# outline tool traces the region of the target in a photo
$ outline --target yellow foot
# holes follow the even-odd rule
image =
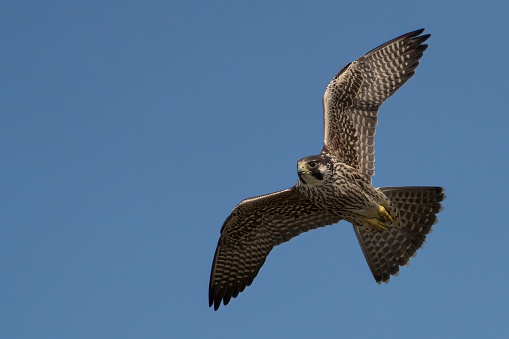
[[[393,223],[393,218],[391,217],[383,206],[379,205],[378,208],[378,213],[379,217],[367,218],[365,219],[367,223],[375,229],[378,230],[382,231],[387,229],[386,223]]]
[[[385,208],[381,205],[378,206],[379,212],[379,214],[383,221],[391,222],[392,224],[393,220],[392,217],[389,215]]]
[[[378,230],[382,231],[387,229],[387,228],[382,221],[377,218],[366,218],[365,220],[367,221],[369,225]]]

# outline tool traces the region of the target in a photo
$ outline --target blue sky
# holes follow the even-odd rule
[[[120,2],[4,1],[0,3],[1,68],[0,103],[0,338],[220,338],[399,337],[503,337],[509,330],[507,239],[509,226],[505,216],[507,193],[509,101],[507,80],[509,76],[507,24],[509,5],[501,1],[398,1],[388,2],[367,0],[362,2],[314,1],[229,2],[225,1]],[[216,313],[206,305],[210,266],[222,223],[239,200],[293,186],[296,181],[296,160],[319,152],[322,146],[321,95],[330,80],[342,66],[393,37],[424,26],[432,36],[416,75],[381,107],[376,140],[376,186],[445,185],[448,197],[441,218],[416,258],[385,286],[375,284],[350,225],[346,222],[307,233],[274,249],[252,286]]]

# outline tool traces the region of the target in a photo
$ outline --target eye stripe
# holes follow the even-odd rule
[[[314,172],[310,174],[312,175],[312,176],[317,179],[321,181],[322,179],[323,181],[323,174],[320,172]]]

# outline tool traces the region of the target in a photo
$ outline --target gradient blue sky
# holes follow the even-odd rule
[[[357,2],[331,1],[142,1],[0,1],[0,160],[0,338],[300,338],[375,337],[450,338],[503,337],[509,330],[507,239],[509,235],[507,212],[509,151],[508,32],[509,5],[503,1],[365,1]],[[209,271],[222,222],[241,199],[293,186],[296,180],[296,161],[301,157],[319,152],[322,146],[322,94],[331,77],[344,65],[387,40],[423,26],[433,35],[416,75],[381,108],[377,139],[376,186],[415,185],[445,185],[448,196],[443,213],[423,249],[387,286],[375,284],[350,225],[345,222],[304,234],[275,249],[251,287],[216,313],[206,305]]]

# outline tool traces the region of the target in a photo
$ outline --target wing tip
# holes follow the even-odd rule
[[[214,311],[217,311],[221,303],[222,298],[218,297],[212,285],[209,288],[209,307],[212,307],[213,305]]]
[[[221,305],[221,301],[225,305],[227,305],[231,297],[231,296],[224,295],[224,296],[219,294],[211,287],[209,290],[209,307],[213,307],[214,311],[217,311]]]
[[[421,28],[416,30],[415,30],[402,35],[396,39],[408,37],[413,38],[423,39],[423,41],[424,41],[430,37],[432,35],[428,33],[427,34],[421,35],[425,30],[425,28]]]
[[[431,35],[432,34],[429,34],[419,35],[424,32],[425,28],[421,28],[401,35],[386,42],[376,47],[364,54],[364,56],[368,56],[367,55],[385,47],[397,41],[408,39],[415,41],[418,41],[420,45],[421,44],[428,39]]]
[[[415,36],[419,35],[425,31],[425,28],[422,28],[415,30],[405,34],[402,36],[406,35],[411,36]]]

